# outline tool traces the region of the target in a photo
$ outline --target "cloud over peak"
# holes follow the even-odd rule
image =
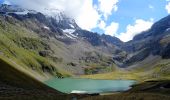
[[[133,23],[131,23],[131,21],[128,22],[132,24],[125,23],[119,19],[122,19],[118,16],[113,18],[116,18],[114,19],[109,16],[116,16],[116,14],[122,14],[126,12],[122,11],[122,7],[121,5],[119,9],[118,7],[118,3],[121,3],[119,4],[120,6],[122,2],[118,2],[121,0],[5,0],[6,3],[9,3],[21,6],[21,7],[34,10],[39,11],[43,13],[48,13],[44,10],[47,8],[48,9],[57,9],[63,11],[64,11],[67,16],[72,18],[75,19],[76,23],[83,29],[85,29],[91,31],[92,29],[96,29],[103,32],[108,35],[115,36],[126,42],[130,40],[137,34],[148,29],[152,26],[153,22],[153,20],[148,20],[138,19]],[[148,9],[154,10],[156,6],[151,3],[148,5],[147,3]],[[168,1],[168,3],[165,8],[166,8],[168,13],[170,13],[170,4],[169,0]],[[125,30],[122,30],[121,29],[122,25],[127,26]],[[126,9],[128,10],[128,8],[131,9],[131,5],[129,8],[129,5]],[[133,15],[131,15],[132,17],[129,17],[132,18],[127,20],[132,20]],[[123,32],[121,33],[116,33],[120,31],[120,30]],[[128,16],[125,16],[125,18],[129,18]],[[138,18],[140,16],[134,16]],[[147,18],[142,17],[145,19]],[[131,13],[133,14],[134,13],[136,12]]]
[[[148,30],[150,27],[151,29],[151,27],[153,24],[153,20],[151,17],[151,19],[147,21],[142,19],[137,19],[134,24],[134,25],[129,24],[128,26],[127,24],[126,31],[126,32],[118,34],[116,37],[117,37],[123,41],[126,42],[133,39],[134,36],[142,32],[143,31]]]
[[[63,11],[70,17],[75,19],[78,25],[84,29],[90,30],[94,28],[97,28],[100,21],[105,20],[101,17],[104,17],[106,20],[108,16],[111,15],[112,11],[116,11],[118,7],[117,7],[116,3],[117,5],[118,0],[98,0],[97,4],[93,5],[94,0],[6,0],[7,3],[8,1],[12,4],[20,5],[22,7],[29,9],[31,9],[42,12],[46,12],[44,10],[45,8],[58,9]]]
[[[170,2],[168,0],[169,3],[165,6],[165,8],[169,14],[170,12]]]
[[[105,34],[113,36],[118,33],[117,32],[117,31],[119,27],[119,23],[114,22],[113,21],[110,25],[105,28]]]

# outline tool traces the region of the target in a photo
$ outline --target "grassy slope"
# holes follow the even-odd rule
[[[34,77],[39,80],[43,81],[48,79],[51,77],[56,76],[58,77],[70,75],[70,74],[64,71],[64,70],[57,66],[58,65],[49,58],[43,57],[38,54],[39,51],[43,50],[48,49],[48,47],[45,40],[41,40],[37,34],[30,31],[26,29],[18,24],[20,22],[13,23],[14,19],[11,20],[11,23],[5,22],[4,22],[3,18],[0,18],[0,53],[2,58],[6,58],[6,60],[8,60],[17,64],[18,65],[16,68]],[[49,71],[44,72],[42,69],[44,67]]]
[[[65,100],[70,98],[72,96],[66,95],[64,94],[52,89],[40,82],[33,78],[28,75],[25,74],[18,70],[13,67],[15,64],[11,62],[10,65],[7,61],[0,59],[0,94],[0,99],[4,100],[8,99],[9,100],[29,100],[53,100],[53,99],[55,100],[56,98],[60,100],[61,99]]]
[[[80,76],[80,78],[84,78],[99,79],[128,79],[132,80],[130,79],[134,80],[138,79],[138,77],[137,73],[132,73],[127,71],[121,70],[114,70],[116,71],[104,74],[100,74],[88,75],[84,75]]]
[[[71,45],[64,44],[63,42],[57,40],[53,37],[48,34],[52,31],[45,32],[47,31],[42,30],[42,25],[35,22],[38,22],[33,19],[29,19],[24,21],[20,21],[15,19],[11,17],[7,17],[8,21],[4,21],[4,17],[0,16],[0,52],[2,52],[4,56],[8,57],[10,59],[26,69],[28,69],[28,73],[31,74],[32,72],[36,73],[35,77],[39,76],[38,77],[37,79],[43,80],[47,80],[53,76],[63,77],[64,76],[70,76],[73,74],[71,73],[78,74],[83,74],[84,72],[84,68],[88,69],[87,74],[89,74],[98,72],[110,72],[114,69],[115,65],[107,67],[108,63],[112,63],[112,61],[108,62],[108,58],[112,58],[111,57],[105,54],[101,54],[104,55],[99,57],[100,51],[96,48],[83,41],[79,41],[83,43],[74,43]],[[48,55],[44,57],[40,56],[39,53],[41,51],[45,51],[49,54]],[[42,72],[42,66],[45,66],[51,72],[47,73]],[[90,57],[84,52],[90,53],[94,53],[94,55],[90,55]],[[85,58],[85,60],[87,55],[87,59],[91,61],[89,62],[88,62],[80,58]],[[77,66],[73,66],[69,64],[73,63]],[[42,34],[46,34],[48,36],[43,36]],[[32,29],[28,28],[28,26],[30,27],[31,25]],[[105,58],[106,56],[107,60],[106,62]],[[94,61],[90,60],[94,59]]]
[[[82,100],[170,100],[170,95],[169,97],[170,89],[170,66],[170,60],[168,59],[157,59],[147,62],[141,62],[140,66],[128,69],[128,71],[126,70],[120,70],[120,69],[116,71],[111,73],[103,74],[90,75],[80,76],[83,78],[102,79],[131,79],[138,80],[140,84],[134,85],[132,89],[124,93],[113,94],[111,95],[97,96],[85,98]],[[154,81],[148,81],[150,80],[156,80]],[[166,86],[167,86],[167,88],[163,87]]]
[[[103,74],[90,75],[80,76],[80,77],[84,78],[101,79],[132,79],[140,81],[155,80],[162,80],[162,79],[166,80],[170,80],[170,59],[163,59],[159,56],[153,56],[151,55],[148,57],[143,61],[137,63],[124,70],[120,70],[109,73]],[[170,43],[170,35],[167,35],[167,36],[161,39],[160,42],[161,45],[164,46]]]
[[[140,64],[138,64],[138,67],[127,69],[117,69],[116,71],[109,73],[103,74],[89,75],[84,75],[79,77],[84,78],[101,79],[131,79],[140,81],[155,80],[160,80],[164,79],[165,80],[169,80],[170,78],[170,60],[168,59],[161,59],[153,61],[153,63],[149,62],[143,62]]]
[[[25,87],[29,86],[41,89],[41,87],[37,87],[37,85],[42,83],[34,84],[37,83],[30,80],[29,79],[30,76],[39,80],[45,80],[53,76],[61,76],[68,75],[68,73],[63,71],[63,70],[56,66],[57,64],[50,59],[48,58],[42,57],[38,55],[38,51],[43,50],[44,50],[45,46],[43,40],[40,39],[38,35],[36,35],[36,33],[31,32],[18,24],[18,25],[11,23],[6,23],[6,27],[2,21],[1,20],[0,25],[0,58],[3,59],[1,65],[5,66],[9,66],[10,63],[15,66],[10,67],[6,67],[10,69],[7,69],[3,67],[2,68],[3,71],[1,71],[0,78],[2,77],[2,79],[8,79],[2,81],[6,84],[16,85],[13,87],[17,87],[19,83],[20,88],[21,87]],[[134,69],[130,71],[126,71],[122,69],[114,69],[114,72],[109,73],[105,74],[90,75],[84,76],[80,76],[83,78],[104,79],[133,79],[137,80],[158,79],[170,79],[169,70],[169,60],[165,60],[167,61],[161,61],[151,67],[151,69],[147,70],[146,69],[146,68],[151,66],[146,65],[140,66],[139,69]],[[55,68],[55,70],[47,73],[42,72],[42,65],[46,66],[50,69]],[[26,73],[29,77],[26,77],[24,75]],[[12,67],[16,68],[18,70],[14,70]],[[23,72],[21,75],[19,71]],[[6,62],[8,63],[4,63],[4,59]],[[27,80],[26,81],[23,82],[23,80]]]

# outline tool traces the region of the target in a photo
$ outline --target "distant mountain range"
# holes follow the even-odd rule
[[[64,12],[54,9],[45,9],[49,14],[45,14],[32,10],[24,9],[18,6],[2,4],[0,7],[0,20],[1,36],[0,38],[5,37],[4,39],[0,39],[1,46],[0,52],[2,52],[3,56],[13,60],[13,61],[22,66],[23,65],[27,67],[34,72],[42,76],[41,74],[47,75],[49,77],[56,75],[57,76],[63,76],[63,70],[67,75],[84,74],[91,74],[111,72],[120,67],[127,68],[133,66],[146,60],[150,57],[154,58],[159,56],[162,59],[166,59],[170,58],[170,16],[168,16],[155,23],[150,29],[143,32],[135,36],[133,40],[125,43],[118,38],[103,34],[103,35],[85,30],[78,26],[74,19],[70,18],[64,14]],[[10,47],[6,42],[7,40],[15,45]],[[25,53],[26,53],[30,54],[29,59]],[[3,51],[4,49],[9,51]],[[42,61],[46,61],[45,63]],[[22,54],[19,53],[22,52]],[[29,62],[26,61],[29,60]]]
[[[134,63],[134,59],[136,61],[141,61],[145,59],[149,56],[151,55],[155,56],[159,55],[160,56],[164,59],[166,59],[170,58],[170,47],[169,49],[170,41],[170,16],[168,16],[153,24],[153,25],[150,29],[143,32],[137,35],[130,41],[126,43],[122,46],[122,49],[133,55],[133,56],[128,59],[127,62],[131,64]]]

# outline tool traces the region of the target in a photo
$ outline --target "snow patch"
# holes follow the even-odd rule
[[[50,28],[44,25],[43,28],[49,30],[50,30]]]
[[[72,24],[68,24],[71,26],[69,27],[75,28]]]
[[[75,38],[67,34],[65,34],[68,38],[75,39]]]
[[[72,39],[76,39],[78,37],[75,35],[71,33],[74,33],[76,31],[73,29],[66,29],[62,31],[67,34],[65,34],[65,35],[70,38]]]
[[[73,29],[66,29],[62,31],[65,33],[73,34],[72,33],[76,31]]]
[[[14,12],[15,14],[20,15],[24,15],[28,14],[29,11],[24,11],[22,12]]]
[[[167,28],[166,31],[170,31],[170,28]]]

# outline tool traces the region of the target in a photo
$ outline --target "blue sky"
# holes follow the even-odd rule
[[[9,1],[13,4],[17,4],[30,9],[38,10],[41,8],[53,7],[59,9],[61,9],[67,13],[67,14],[75,19],[79,26],[83,28],[94,32],[98,32],[100,34],[104,33],[109,35],[118,37],[119,38],[124,41],[128,41],[132,39],[134,36],[142,31],[149,29],[153,23],[166,16],[170,13],[170,0],[48,0],[50,1],[44,0],[7,0],[5,1]],[[5,2],[2,0],[0,0],[0,3]]]
[[[120,0],[118,3],[118,10],[116,12],[112,12],[112,14],[109,18],[107,22],[107,24],[109,24],[113,21],[117,22],[119,23],[121,27],[118,31],[118,33],[126,31],[125,30],[127,25],[129,24],[133,24],[135,21],[135,19],[139,19],[150,20],[148,19],[153,18],[154,20],[154,22],[168,15],[167,10],[166,12],[165,5],[167,4],[166,0]],[[149,6],[151,6],[154,8],[149,8]]]
[[[164,0],[119,0],[118,4],[117,2],[118,10],[116,12],[112,11],[112,15],[109,16],[107,22],[106,20],[107,25],[108,25],[113,22],[119,23],[119,27],[117,31],[118,32],[114,34],[114,36],[118,36],[121,33],[126,32],[126,27],[129,25],[135,25],[135,21],[138,19],[143,19],[141,20],[149,21],[150,19],[154,20],[152,21],[153,23],[168,15],[168,13],[165,7],[168,3],[168,1]],[[98,28],[96,28],[92,30],[95,31],[97,31],[101,33],[104,33],[104,31]],[[94,4],[97,3],[97,0],[95,0],[94,3]]]
[[[0,0],[0,3],[4,2],[2,1],[4,0]]]

